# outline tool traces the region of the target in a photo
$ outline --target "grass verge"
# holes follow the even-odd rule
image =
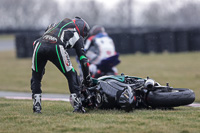
[[[114,110],[88,110],[88,113],[84,114],[78,114],[72,113],[72,108],[69,102],[65,102],[57,101],[53,102],[49,101],[42,101],[43,111],[42,109],[43,114],[32,114],[32,100],[14,100],[0,99],[0,132],[13,132],[17,133],[28,132],[57,132],[66,132],[70,133],[74,132],[89,133],[126,133],[124,132],[131,133],[199,133],[200,131],[199,122],[200,124],[200,112],[199,108],[183,107],[176,108],[173,110],[136,110],[130,113],[125,113],[124,111]]]

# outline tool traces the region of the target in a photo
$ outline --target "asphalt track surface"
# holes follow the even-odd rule
[[[13,99],[24,99],[31,100],[32,98],[32,93],[30,92],[31,93],[25,92],[14,92],[4,91],[0,91],[0,98]],[[57,101],[69,101],[69,94],[52,94],[42,93],[42,100]]]
[[[15,50],[15,40],[13,39],[0,39],[0,51],[4,51]]]

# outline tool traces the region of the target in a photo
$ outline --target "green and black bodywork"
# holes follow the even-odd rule
[[[195,99],[195,95],[193,91],[189,89],[177,88],[173,88],[167,85],[162,87],[159,83],[155,82],[151,79],[147,78],[142,78],[124,75],[125,74],[120,74],[122,75],[104,76],[103,76],[97,79],[92,79],[93,84],[92,87],[88,87],[88,88],[83,87],[82,94],[82,102],[84,107],[88,108],[111,109],[115,108],[118,109],[122,109],[128,112],[134,109],[141,108],[169,108],[191,104]],[[149,84],[149,80],[153,81]]]

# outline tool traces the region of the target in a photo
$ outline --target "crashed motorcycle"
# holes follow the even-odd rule
[[[97,79],[92,79],[93,86],[89,87],[82,86],[81,96],[82,104],[85,108],[89,108],[91,109],[95,108],[100,109],[121,109],[129,112],[135,109],[144,108],[150,108],[154,109],[159,108],[170,109],[174,107],[182,106],[190,104],[194,102],[195,98],[195,94],[191,89],[181,88],[176,88],[170,87],[168,83],[164,86],[160,85],[159,83],[152,79],[148,77],[144,79],[144,78],[129,76],[122,74],[121,75],[103,76]]]

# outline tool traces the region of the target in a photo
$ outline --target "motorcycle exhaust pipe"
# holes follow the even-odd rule
[[[156,82],[152,79],[147,79],[144,85],[144,87],[148,90],[153,90],[155,83]]]

